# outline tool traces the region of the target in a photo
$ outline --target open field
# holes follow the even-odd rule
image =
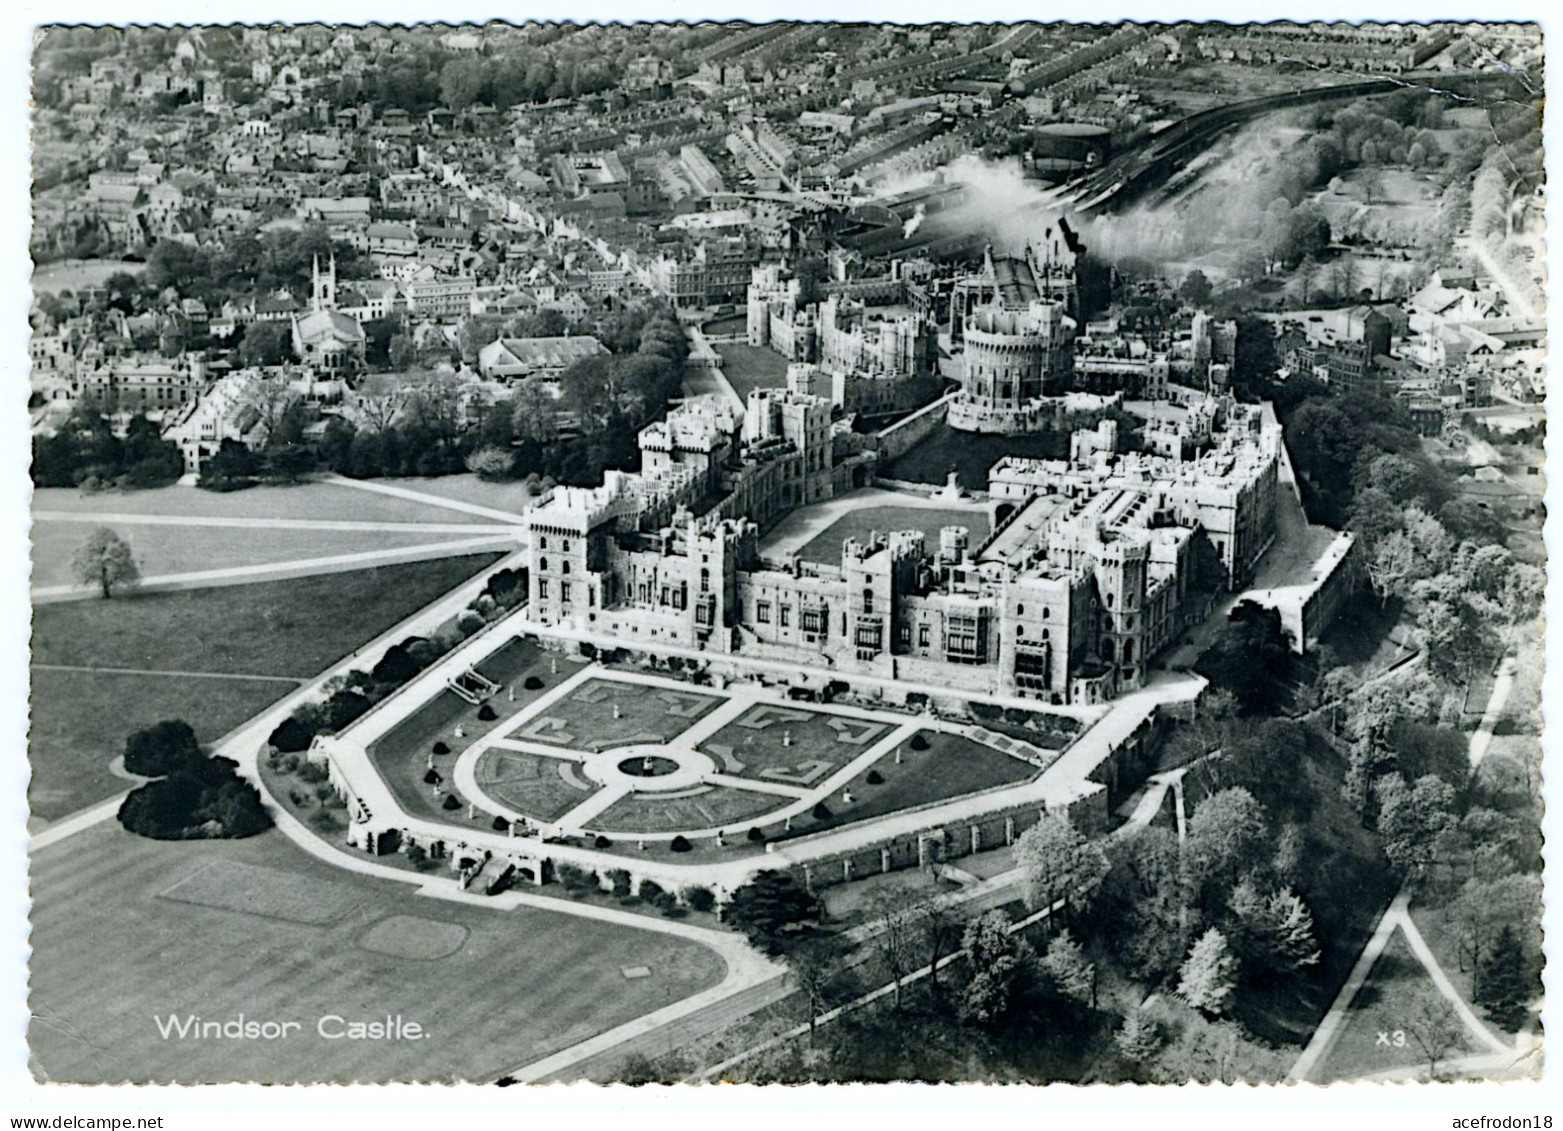
[[[85,493],[68,488],[45,488],[34,491],[31,506],[33,513],[59,511],[263,519],[296,519],[491,525],[494,520],[421,502],[322,481],[286,486],[261,485],[241,491],[216,492],[177,486],[134,491]],[[402,480],[399,484],[423,492],[426,480]]]
[[[92,600],[40,606],[34,612],[33,661],[38,663],[298,676],[312,676],[489,565],[499,555],[472,555],[289,580],[182,592],[147,593],[105,601]]]
[[[740,398],[746,401],[750,391],[759,388],[780,388],[785,386],[788,362],[779,354],[767,348],[755,347],[740,343],[725,343],[716,347],[723,359],[722,371]]]
[[[471,473],[451,476],[377,479],[373,482],[450,500],[520,514],[531,501],[524,484],[518,481],[488,482]],[[473,522],[486,522],[482,516],[470,516]],[[457,511],[441,509],[434,513],[453,514]]]
[[[686,691],[592,678],[549,706],[510,734],[511,738],[591,752],[636,743],[667,743],[721,703],[721,698],[692,690]]]
[[[124,273],[136,276],[144,270],[145,264],[108,259],[66,259],[35,267],[31,279],[34,294],[47,293],[58,294],[64,291],[78,292],[84,287],[100,285],[115,274]]]
[[[951,469],[957,471],[962,485],[973,490],[987,490],[988,473],[994,463],[1007,455],[1028,458],[1065,458],[1068,453],[1068,435],[1050,433],[1010,436],[986,435],[960,432],[944,425],[881,469],[880,474],[886,478],[934,484],[943,484]]]
[[[485,556],[425,562],[295,580],[39,606],[34,611],[33,664],[271,677],[270,679],[191,678],[167,675],[33,668],[32,729],[28,747],[34,773],[29,795],[36,815],[53,820],[110,796],[125,785],[107,771],[131,731],[164,718],[186,718],[203,741],[213,741],[292,689],[288,680],[305,680],[466,579],[493,559]]]
[[[1391,938],[1353,1002],[1343,1027],[1315,1077],[1320,1082],[1359,1078],[1385,1069],[1426,1066],[1429,1060],[1417,1042],[1418,1032],[1427,1029],[1420,1012],[1425,1003],[1442,1000],[1428,976],[1399,930]],[[1456,1019],[1461,1037],[1442,1059],[1481,1051]],[[1380,1039],[1379,1033],[1388,1034],[1388,1043]]]
[[[32,775],[27,795],[32,813],[52,822],[128,788],[129,782],[110,773],[110,762],[123,752],[127,734],[167,718],[182,718],[191,723],[201,743],[213,742],[294,689],[290,682],[236,679],[212,680],[164,676],[33,669],[31,674],[32,698],[28,749]]]
[[[504,910],[419,897],[410,886],[344,872],[309,857],[275,831],[244,841],[160,842],[138,838],[105,822],[38,852],[33,861],[31,1044],[35,1074],[53,1081],[409,1081],[483,1078],[543,1056],[714,984],[723,976],[723,962],[704,947],[678,939],[542,910]],[[162,1039],[155,1018],[173,1015],[222,1022],[242,1015],[252,1021],[297,1021],[301,1027],[276,1040]],[[317,1022],[327,1015],[378,1020],[397,1015],[428,1030],[424,1040],[327,1040],[318,1035]],[[650,976],[627,979],[624,968],[647,966]]]
[[[377,531],[338,531],[123,524],[106,523],[130,545],[144,577],[315,559],[340,555],[432,545],[461,540],[462,535],[449,533],[418,534]],[[91,523],[40,521],[31,530],[33,571],[30,584],[35,588],[77,584],[70,559],[96,527]]]
[[[797,555],[805,560],[834,565],[840,565],[842,542],[850,537],[866,542],[872,532],[886,533],[901,530],[923,531],[925,549],[932,552],[938,549],[940,529],[945,526],[963,526],[969,529],[969,544],[974,550],[987,536],[991,525],[985,513],[969,509],[940,509],[925,507],[884,506],[854,510],[844,515],[803,546]]]

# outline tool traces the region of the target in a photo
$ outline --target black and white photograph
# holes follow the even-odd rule
[[[673,19],[673,9],[619,22],[147,23],[37,25],[30,49],[30,175],[28,373],[30,630],[25,758],[27,1075],[41,1085],[481,1084],[520,1109],[547,1084],[1439,1084],[1542,1079],[1546,298],[1543,27],[1473,7],[1470,22],[1091,22],[1088,9],[993,23],[951,5],[940,22]]]

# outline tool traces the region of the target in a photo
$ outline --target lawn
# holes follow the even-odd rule
[[[365,552],[418,547],[461,540],[464,536],[447,532],[328,531],[200,526],[109,524],[131,547],[143,577],[305,560]],[[42,520],[32,526],[32,588],[78,584],[71,567],[71,557],[93,532],[93,524]]]
[[[1039,772],[1036,766],[960,735],[936,731],[919,731],[929,745],[923,752],[913,749],[910,741],[900,744],[901,763],[897,764],[893,753],[879,758],[872,768],[859,775],[826,803],[834,811],[831,819],[810,826],[810,831],[884,815],[910,807],[946,800],[998,786],[1018,783],[1029,779]],[[878,784],[869,784],[869,774],[876,774],[883,780]],[[854,802],[845,804],[841,793],[851,792]]]
[[[718,697],[693,691],[676,690],[613,680],[590,679],[509,734],[512,738],[589,752],[638,743],[666,744],[723,701]]]
[[[767,813],[790,803],[790,799],[774,795],[717,786],[696,796],[682,797],[660,797],[654,794],[631,794],[616,802],[589,823],[593,831],[628,834],[689,831],[713,828],[734,828],[728,840],[735,840],[745,831],[747,824]]]
[[[725,343],[716,347],[723,360],[722,371],[740,398],[746,402],[750,391],[760,388],[783,388],[786,384],[788,361],[774,350],[738,343]]]
[[[33,661],[41,663],[311,677],[491,564],[499,555],[489,553],[270,582],[187,591],[151,592],[107,601],[87,600],[43,605],[34,610]]]
[[[1320,1082],[1360,1078],[1376,1072],[1396,1068],[1427,1066],[1427,1059],[1414,1036],[1421,1023],[1419,1012],[1424,1003],[1438,999],[1437,990],[1398,930],[1391,938],[1353,1002],[1334,1045],[1317,1070],[1315,1079]],[[1443,1059],[1481,1051],[1461,1025],[1461,1038]]]
[[[493,558],[464,557],[251,585],[147,594],[110,601],[77,601],[37,606],[34,611],[32,648],[34,664],[202,672],[307,680],[466,579]],[[292,684],[276,680],[193,678],[151,674],[58,671],[34,666],[29,753],[34,775],[29,794],[35,814],[52,821],[115,794],[125,785],[107,771],[130,732],[164,718],[186,718],[203,741],[214,741],[291,690]]]
[[[368,754],[377,772],[407,812],[428,819],[464,825],[465,810],[446,811],[423,780],[434,743],[443,740],[451,752],[436,759],[438,770],[449,780],[451,765],[469,745],[494,725],[477,720],[478,708],[449,691],[443,691],[368,747]],[[559,675],[552,674],[550,656],[531,642],[513,639],[477,666],[478,672],[514,690],[516,698],[512,706],[506,690],[492,701],[495,709],[520,711],[576,672],[575,665],[561,662]],[[537,676],[545,686],[528,691],[523,684],[528,676]],[[459,740],[453,732],[459,724],[467,736]],[[489,816],[478,820],[479,827],[489,828]]]
[[[274,831],[244,841],[160,842],[137,838],[108,821],[39,851],[33,861],[30,1049],[38,1076],[61,1082],[371,1082],[479,1079],[500,1074],[715,984],[724,975],[721,959],[699,944],[550,911],[494,908],[432,900],[399,882],[362,877],[314,860]],[[154,1019],[174,1015],[226,1022],[242,1013],[247,1020],[298,1021],[302,1027],[281,1040],[163,1040]],[[418,1041],[325,1040],[315,1030],[318,1019],[330,1013],[353,1019],[399,1016],[425,1027],[430,1039]],[[649,977],[627,978],[625,967],[649,967]]]
[[[367,522],[430,522],[446,524],[492,524],[493,520],[425,503],[324,481],[282,486],[263,485],[240,491],[221,493],[179,486],[122,492],[84,493],[76,489],[46,488],[35,490],[30,508],[35,513],[57,511],[259,519],[341,520]],[[410,489],[423,490],[423,480],[397,481]],[[126,537],[135,528],[126,525]]]
[[[492,747],[482,753],[475,767],[475,775],[484,792],[510,809],[543,822],[555,821],[597,793],[598,787],[581,775],[579,765],[562,759]]]
[[[1068,433],[1048,433],[1008,436],[978,434],[961,432],[944,425],[884,467],[880,473],[884,478],[942,485],[951,469],[957,470],[962,485],[972,490],[987,490],[990,467],[1006,455],[1028,458],[1064,459],[1070,450]]]
[[[33,669],[31,720],[28,745],[32,774],[27,796],[32,813],[52,822],[127,789],[131,783],[110,773],[110,760],[123,752],[127,734],[168,717],[189,720],[201,742],[212,743],[289,692],[295,686],[287,682],[234,679],[216,680]]]
[[[699,749],[715,757],[725,773],[798,786],[815,786],[859,756],[893,730],[889,724],[852,716],[820,713],[795,705],[757,704],[699,744]]]
[[[124,273],[138,277],[145,268],[143,263],[106,259],[66,259],[35,267],[30,281],[35,294],[48,293],[57,294],[64,291],[77,292],[86,287],[101,285],[115,274]]]
[[[472,473],[426,478],[385,478],[375,482],[453,501],[519,514],[533,501],[521,481],[486,482]],[[437,513],[453,515],[462,513],[454,510],[439,509]],[[469,518],[475,522],[490,521],[479,515]],[[432,507],[436,504],[412,504]]]
[[[946,526],[963,526],[969,530],[969,545],[973,550],[989,535],[990,521],[986,512],[974,509],[952,509],[920,507],[879,506],[854,510],[845,514],[803,546],[797,555],[804,560],[834,565],[840,565],[843,541],[850,537],[866,543],[873,532],[884,533],[902,530],[923,531],[925,550],[936,553],[939,543],[939,531]]]

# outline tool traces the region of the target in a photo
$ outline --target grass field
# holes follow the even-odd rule
[[[148,594],[109,601],[82,601],[38,606],[33,612],[33,664],[217,673],[308,679],[466,579],[494,559],[488,554],[252,585]],[[112,795],[122,786],[106,769],[132,730],[164,718],[184,717],[204,741],[214,740],[290,690],[284,682],[34,669],[29,752],[34,774],[29,796],[37,814],[53,820]]]
[[[451,533],[416,534],[375,531],[340,532],[279,529],[110,524],[131,547],[143,577],[304,560],[355,553],[423,546],[460,540],[463,536]],[[33,574],[30,581],[33,588],[77,584],[70,559],[96,528],[87,523],[40,521],[31,529]]]
[[[34,512],[59,511],[263,519],[296,519],[491,525],[493,520],[438,506],[327,482],[307,482],[288,486],[259,486],[241,491],[222,493],[177,486],[135,491],[86,494],[70,488],[45,488],[34,491],[31,507]],[[402,486],[423,491],[425,480],[396,481]],[[127,534],[135,528],[128,526],[121,532]]]
[[[487,482],[472,474],[424,478],[385,478],[375,482],[445,499],[519,514],[531,501],[524,484],[516,481],[498,482]],[[458,511],[441,509],[435,513],[456,515]],[[471,516],[471,521],[480,522],[490,521],[481,516]]]
[[[773,350],[739,343],[727,343],[716,347],[723,358],[722,371],[740,398],[746,401],[750,391],[759,388],[780,388],[785,386],[788,361]]]
[[[589,752],[636,743],[667,743],[722,702],[714,695],[592,678],[552,704],[511,733],[508,737]]]
[[[169,717],[189,720],[201,742],[212,743],[293,689],[290,683],[253,680],[190,680],[168,677],[33,669],[31,725],[28,742],[32,774],[28,795],[31,812],[50,821],[58,819],[128,788],[131,783],[110,773],[110,760],[123,752],[127,734]]]
[[[791,705],[758,704],[701,742],[698,749],[717,757],[728,774],[798,786],[814,786],[861,755],[893,729],[889,724],[850,716],[826,714]]]
[[[78,292],[84,287],[101,285],[114,274],[125,273],[138,277],[145,268],[145,264],[109,259],[68,259],[45,264],[34,269],[31,280],[34,294],[48,293],[57,294],[64,291]]]
[[[426,899],[400,883],[362,877],[312,859],[275,832],[242,841],[160,842],[137,838],[108,821],[39,851],[34,858],[29,1042],[36,1074],[45,1080],[82,1082],[319,1081],[415,1081],[483,1078],[526,1063],[717,983],[724,973],[721,959],[698,944],[549,911],[498,909]],[[247,1020],[297,1021],[302,1027],[281,1040],[162,1039],[155,1018],[172,1015],[224,1022],[243,1014]],[[321,1039],[317,1019],[332,1014],[355,1020],[399,1015],[429,1031],[426,1040],[357,1041]],[[651,976],[630,980],[621,972],[632,965],[649,967]]]
[[[987,490],[988,473],[994,463],[1005,456],[1058,459],[1067,457],[1069,440],[1067,434],[1052,433],[1010,436],[987,435],[959,432],[944,425],[884,467],[879,473],[885,478],[942,485],[952,468],[958,472],[961,484],[969,489]]]
[[[985,512],[965,509],[940,509],[921,507],[883,506],[854,510],[839,518],[800,549],[797,556],[805,560],[839,566],[843,541],[851,536],[865,543],[873,532],[884,533],[901,530],[923,531],[925,549],[931,552],[938,550],[940,528],[947,526],[963,526],[969,529],[969,545],[974,549],[986,538],[990,529],[990,522]]]
[[[1386,1069],[1421,1066],[1425,1070],[1428,1060],[1416,1041],[1415,1032],[1422,1026],[1420,1011],[1424,1003],[1438,999],[1437,990],[1401,934],[1395,932],[1354,1001],[1336,1042],[1318,1069],[1315,1079],[1321,1082],[1358,1078]],[[1454,1057],[1480,1051],[1461,1025],[1461,1039],[1445,1056]],[[1379,1033],[1389,1034],[1388,1044],[1380,1040]]]

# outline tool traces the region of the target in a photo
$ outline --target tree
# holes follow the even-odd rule
[[[990,911],[969,923],[963,938],[963,948],[967,952],[971,976],[965,988],[960,1005],[961,1017],[970,1024],[990,1025],[1002,1019],[1014,1005],[1018,987],[1034,960],[1034,955],[1026,942],[1010,933],[1005,917],[998,911]]]
[[[1537,981],[1517,934],[1511,925],[1505,924],[1477,970],[1474,991],[1475,1001],[1484,1007],[1492,1019],[1506,1030],[1516,1031],[1528,1018],[1530,1002],[1537,992]]]
[[[1254,967],[1279,974],[1287,973],[1319,963],[1320,953],[1315,937],[1312,916],[1303,900],[1288,888],[1263,896],[1251,875],[1239,882],[1229,903],[1235,922],[1233,943],[1245,962],[1245,968]]]
[[[1431,864],[1437,842],[1454,824],[1454,792],[1447,782],[1435,775],[1424,775],[1409,789],[1400,773],[1384,775],[1376,784],[1375,790],[1379,804],[1378,827],[1383,840],[1383,849],[1395,871],[1403,878],[1420,878]]]
[[[133,733],[127,738],[123,763],[128,772],[150,777],[164,776],[182,769],[192,762],[204,757],[196,736],[190,725],[182,720],[164,720]]]
[[[1448,1053],[1460,1046],[1464,1036],[1464,1029],[1455,1005],[1441,994],[1433,991],[1425,991],[1403,1024],[1405,1029],[1428,1062],[1430,1079],[1436,1079],[1438,1065]]]
[[[392,371],[404,372],[412,368],[416,357],[416,348],[411,338],[404,334],[397,334],[391,338],[388,348],[388,357]]]
[[[903,979],[912,969],[915,926],[921,910],[916,898],[901,890],[889,889],[877,894],[869,904],[869,922],[875,927],[869,944],[894,986],[893,1009],[901,1009]]]
[[[1208,888],[1217,887],[1224,889],[1231,883],[1240,870],[1245,870],[1258,858],[1266,836],[1267,822],[1265,809],[1248,790],[1237,787],[1215,792],[1198,806],[1188,824],[1188,837],[1184,853],[1190,890],[1197,895]]]
[[[790,874],[772,871],[759,873],[749,883],[736,890],[722,911],[722,921],[743,931],[755,945],[772,954],[781,953],[789,937],[805,926],[819,921],[823,910],[816,896],[799,885]]]
[[[282,365],[290,358],[292,347],[291,329],[285,323],[274,321],[255,321],[247,327],[238,352],[242,364],[249,367],[265,367]]]
[[[109,528],[98,527],[72,558],[72,571],[82,585],[97,584],[103,599],[110,599],[116,587],[127,588],[135,586],[140,580],[139,567],[134,559],[130,545]]]
[[[510,478],[514,465],[515,457],[512,451],[492,445],[488,445],[476,449],[466,457],[466,467],[484,481],[497,482]]]
[[[1291,663],[1290,637],[1282,626],[1279,612],[1245,599],[1234,607],[1211,645],[1196,661],[1195,668],[1215,685],[1232,693],[1242,711],[1248,714],[1276,714],[1284,700],[1286,679]]]
[[[1049,815],[1021,835],[1015,845],[1015,860],[1023,875],[1023,897],[1029,910],[1037,910],[1052,906],[1062,899],[1068,907],[1082,910],[1088,907],[1093,891],[1109,870],[1108,862],[1100,847],[1090,842],[1072,826],[1067,816]]]
[[[1409,583],[1415,575],[1418,568],[1418,560],[1415,546],[1404,532],[1396,530],[1380,540],[1370,554],[1367,564],[1368,579],[1383,606],[1393,596],[1404,596]]]
[[[1181,969],[1177,993],[1193,1007],[1209,1015],[1220,1015],[1229,1007],[1236,982],[1238,962],[1231,954],[1225,936],[1213,926],[1196,941]]]
[[[1085,958],[1083,950],[1066,929],[1051,941],[1041,961],[1041,967],[1049,976],[1058,995],[1068,1001],[1095,1009],[1097,980],[1095,965]]]
[[[794,981],[808,1006],[810,1042],[813,1042],[817,1018],[828,1006],[835,981],[842,971],[843,947],[836,936],[822,936],[803,940],[788,953],[787,962]]]
[[[1185,279],[1181,289],[1181,295],[1189,305],[1198,308],[1202,308],[1209,302],[1213,289],[1209,280],[1202,271],[1195,269],[1189,273]]]
[[[1128,1060],[1137,1064],[1146,1062],[1158,1052],[1164,1043],[1164,1037],[1157,1022],[1137,1005],[1126,1014],[1122,1026],[1114,1033],[1114,1040],[1121,1054]]]

